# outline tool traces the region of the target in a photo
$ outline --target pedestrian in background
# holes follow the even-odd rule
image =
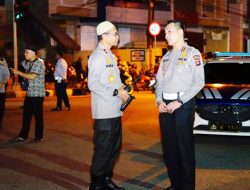
[[[57,60],[56,62],[54,75],[55,83],[55,90],[57,98],[57,102],[56,107],[51,110],[54,111],[62,111],[62,101],[63,101],[67,111],[71,110],[70,109],[70,105],[69,100],[66,89],[67,87],[68,80],[67,79],[67,70],[68,66],[66,61],[63,57],[63,53],[59,50],[57,50],[56,59]]]
[[[77,82],[79,82],[80,83],[82,79],[83,75],[82,77],[83,72],[82,65],[82,59],[80,56],[75,63],[74,62],[73,66],[75,69],[77,78]]]
[[[94,151],[92,159],[90,175],[91,173],[91,182],[89,186],[89,190],[123,190],[126,188],[118,187],[112,180],[113,170],[115,162],[120,152],[122,137],[122,124],[121,120],[122,112],[120,109],[122,102],[127,100],[129,96],[124,89],[124,85],[121,81],[120,74],[117,64],[116,58],[113,54],[110,49],[113,46],[117,46],[119,39],[118,31],[112,23],[108,21],[104,21],[98,25],[96,29],[99,43],[96,49],[92,53],[88,62],[88,86],[91,92],[91,102],[92,116],[94,120]]]
[[[36,52],[36,48],[31,46],[25,47],[25,52],[24,54],[26,61],[24,65],[26,72],[22,72],[16,69],[11,69],[13,73],[19,75],[24,78],[28,80],[28,86],[23,106],[23,117],[22,126],[21,130],[19,134],[16,138],[10,140],[10,142],[16,143],[23,142],[27,140],[30,128],[32,117],[33,114],[35,118],[35,138],[33,138],[31,142],[41,142],[43,139],[43,126],[44,128],[43,121],[44,123],[43,116],[43,105],[45,93],[45,66],[43,61],[37,57]]]
[[[45,48],[41,48],[41,47],[37,49],[36,54],[39,59],[41,59],[42,62],[43,60],[45,67],[45,81],[46,83],[46,79],[47,71],[46,72],[47,66],[45,66],[49,64],[46,64],[46,59],[47,53]],[[45,89],[45,94],[47,98],[50,94],[50,92],[46,90]],[[46,89],[46,84],[45,87]]]
[[[5,103],[6,99],[5,92],[5,86],[8,80],[10,75],[7,62],[6,61],[4,57],[2,55],[0,58],[0,130],[2,127],[3,120],[5,109]]]
[[[173,47],[162,58],[156,78],[157,82],[156,87],[156,100],[159,112],[159,121],[161,130],[164,158],[171,184],[172,185],[165,190],[195,190],[195,155],[193,133],[193,129],[195,110],[195,95],[204,87],[204,70],[201,55],[199,51],[193,47],[187,45],[184,40],[184,24],[180,21],[170,20],[165,28],[165,37],[169,46]]]

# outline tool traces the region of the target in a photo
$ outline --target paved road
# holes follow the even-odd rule
[[[50,97],[46,98],[44,107],[45,131],[45,138],[44,142],[35,144],[28,143],[17,146],[12,146],[5,144],[8,139],[16,136],[21,126],[22,109],[20,108],[22,104],[22,99],[8,99],[6,114],[3,127],[0,131],[0,190],[63,190],[67,189],[78,190],[86,190],[89,182],[89,171],[93,147],[92,142],[93,131],[90,110],[90,98],[88,95],[79,97],[70,97],[72,107],[72,111],[52,112],[50,110],[55,104],[55,97]],[[149,92],[140,92],[135,94],[136,98],[130,107],[125,111],[123,119],[123,141],[122,152],[115,169],[114,180],[129,190],[160,190],[169,185],[169,180],[166,174],[166,170],[162,162],[162,155],[160,141],[160,136],[157,117],[157,111],[155,107],[153,95]],[[197,185],[197,190],[250,190],[249,179],[250,181],[250,142],[248,138],[230,138],[199,136],[196,137]],[[32,125],[29,137],[33,139],[34,130]]]

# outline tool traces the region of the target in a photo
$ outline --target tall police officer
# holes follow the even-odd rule
[[[129,96],[125,90],[120,78],[120,73],[117,64],[116,58],[111,52],[110,48],[117,45],[119,40],[119,35],[114,25],[108,21],[104,21],[98,25],[96,29],[99,43],[97,47],[90,56],[88,64],[88,86],[91,92],[91,100],[92,116],[94,120],[94,146],[95,146],[92,160],[91,171],[91,182],[89,186],[89,190],[124,190],[124,188],[117,186],[111,179],[116,158],[118,157],[120,151],[122,134],[122,126],[121,119],[122,113],[120,109],[122,102],[127,100]]]
[[[195,156],[193,136],[193,128],[195,108],[195,103],[194,96],[201,90],[204,85],[204,70],[201,56],[199,51],[193,47],[187,45],[184,41],[184,25],[182,22],[175,20],[170,20],[165,29],[165,37],[169,46],[173,47],[163,57],[156,77],[157,81],[156,88],[156,100],[159,112],[159,119],[161,131],[164,156],[164,160],[167,167],[171,184],[172,185],[165,190],[195,190]]]

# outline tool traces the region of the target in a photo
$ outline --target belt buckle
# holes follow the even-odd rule
[[[178,99],[178,93],[164,93],[163,96],[164,99],[167,100],[174,100]]]

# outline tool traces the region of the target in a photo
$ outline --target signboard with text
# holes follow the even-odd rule
[[[131,57],[131,61],[145,61],[145,50],[131,50],[131,54],[130,52]]]

